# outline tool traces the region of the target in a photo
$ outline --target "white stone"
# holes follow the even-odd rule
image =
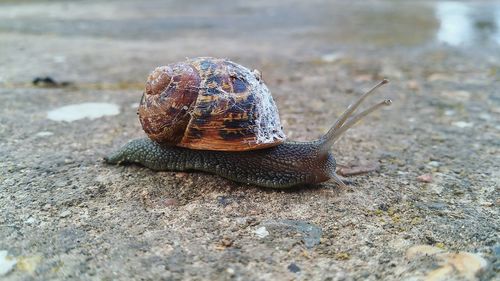
[[[8,252],[4,250],[1,250],[0,253],[0,276],[2,276],[8,273],[13,269],[17,262],[18,261],[14,258],[10,257],[7,256]]]
[[[227,268],[226,271],[228,274],[233,275],[235,274],[235,270],[232,268]]]
[[[257,236],[258,237],[262,239],[263,238],[264,238],[269,235],[269,233],[266,228],[266,227],[262,226],[264,227],[261,227],[257,228],[254,232]]]
[[[444,112],[446,116],[451,116],[455,115],[455,111],[453,110],[445,110],[445,112]]]
[[[35,136],[40,137],[44,137],[53,135],[53,133],[49,131],[43,131],[36,133]]]
[[[327,63],[331,63],[336,61],[340,59],[341,57],[342,56],[338,53],[329,53],[321,56],[321,60]]]
[[[25,223],[28,224],[32,224],[36,222],[36,219],[32,217],[29,217],[26,221],[25,219]]]
[[[59,216],[60,218],[64,218],[69,216],[71,215],[71,211],[70,210],[66,210],[62,212],[61,212]]]
[[[110,116],[119,114],[120,110],[118,105],[110,103],[83,103],[79,104],[74,104],[61,107],[48,112],[47,117],[48,119],[56,121],[63,121],[70,122],[86,118],[91,119],[91,120],[105,116]]]
[[[457,122],[453,122],[452,125],[460,128],[468,128],[473,126],[474,124],[472,122],[458,121]]]
[[[427,164],[430,166],[434,167],[438,167],[442,164],[440,162],[436,161],[431,161]]]

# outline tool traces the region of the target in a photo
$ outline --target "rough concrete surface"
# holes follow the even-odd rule
[[[441,280],[498,280],[500,251],[499,227],[500,129],[500,5],[493,1],[428,2],[390,1],[220,1],[149,1],[0,1],[0,280]],[[139,166],[111,166],[103,164],[102,157],[132,138],[144,137],[135,112],[146,76],[154,67],[196,56],[226,57],[248,67],[260,70],[276,101],[289,139],[310,140],[319,137],[350,102],[383,77],[392,80],[367,105],[385,97],[393,99],[393,105],[371,116],[346,134],[333,148],[338,162],[346,166],[378,167],[377,171],[345,178],[348,188],[340,188],[333,182],[282,191],[238,184],[206,173],[155,172]],[[118,112],[89,113],[89,119],[49,119],[49,113],[66,106],[88,104],[119,105]],[[92,109],[77,107],[81,113]]]

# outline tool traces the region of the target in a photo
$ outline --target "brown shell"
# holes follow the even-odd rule
[[[229,151],[239,151],[259,149],[278,145],[285,140],[276,106],[268,89],[261,79],[259,72],[250,70],[229,60],[206,57],[201,57],[157,68],[149,75],[144,93],[138,111],[140,121],[147,135],[156,142],[194,149]]]

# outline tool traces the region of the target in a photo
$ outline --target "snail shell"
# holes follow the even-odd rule
[[[282,128],[277,108],[270,92],[262,80],[259,72],[250,70],[229,60],[206,57],[200,57],[156,68],[148,77],[145,90],[138,111],[139,119],[146,134],[153,140],[161,144],[172,145],[193,149],[228,151],[240,151],[260,149],[275,146],[284,142],[285,138]]]

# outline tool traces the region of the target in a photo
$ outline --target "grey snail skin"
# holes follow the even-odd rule
[[[272,97],[259,72],[250,70],[229,60],[206,57],[199,57],[157,68],[149,75],[146,86],[138,111],[139,119],[148,138],[132,140],[105,158],[105,162],[112,164],[125,164],[136,163],[157,171],[202,171],[215,174],[233,181],[265,187],[282,189],[302,185],[321,183],[332,179],[340,185],[344,185],[335,173],[336,165],[335,157],[331,152],[332,147],[342,134],[367,115],[383,106],[391,104],[391,100],[386,99],[357,114],[353,114],[361,103],[378,88],[389,82],[384,79],[349,106],[325,135],[314,141],[300,142],[285,140],[277,108]]]

